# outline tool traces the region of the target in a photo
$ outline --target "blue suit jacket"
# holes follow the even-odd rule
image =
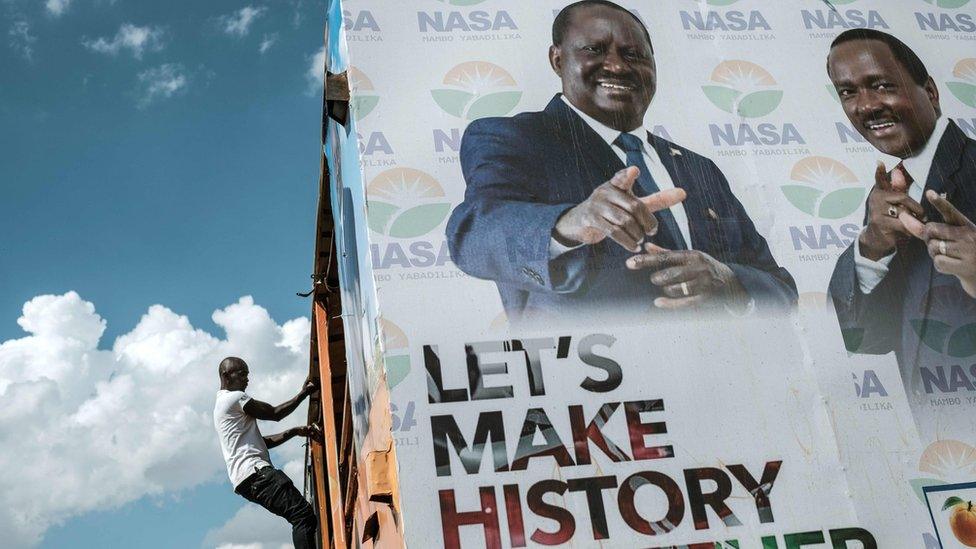
[[[848,350],[855,353],[880,354],[895,352],[905,381],[913,380],[911,387],[931,391],[935,386],[947,384],[923,380],[919,367],[931,368],[937,375],[939,367],[948,368],[960,364],[968,370],[976,351],[976,301],[964,292],[957,278],[937,272],[924,244],[919,239],[913,239],[898,250],[890,265],[888,274],[870,294],[860,292],[856,274],[853,243],[840,257],[832,275],[830,291]],[[946,194],[949,201],[971,220],[976,219],[976,142],[966,137],[954,121],[950,123],[938,146],[925,188]],[[922,204],[930,220],[942,222],[941,215],[923,198]]]
[[[495,282],[510,318],[573,313],[589,310],[620,311],[620,306],[647,310],[659,292],[649,281],[649,272],[629,271],[624,262],[632,254],[610,239],[566,253],[555,260],[549,258],[550,239],[557,220],[566,211],[582,202],[599,186],[625,167],[611,147],[556,95],[543,112],[523,113],[511,118],[486,118],[471,123],[463,135],[460,156],[466,186],[465,199],[453,212],[446,229],[452,259],[466,274]],[[760,309],[786,309],[795,303],[797,295],[793,278],[775,263],[765,242],[732,192],[723,174],[712,161],[665,140],[648,136],[675,184],[688,192],[684,205],[690,226],[691,248],[702,251],[729,265]],[[568,272],[581,272],[567,288],[565,284]]]

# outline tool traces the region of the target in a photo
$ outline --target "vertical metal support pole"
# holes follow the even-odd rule
[[[343,496],[341,492],[338,463],[338,444],[332,380],[332,371],[329,351],[328,314],[324,305],[320,302],[316,302],[314,308],[314,316],[319,366],[324,445],[313,444],[313,460],[317,449],[316,472],[325,472],[323,480],[321,474],[316,475],[316,492],[324,495],[326,489],[323,483],[328,482],[328,497],[319,497],[320,524],[327,524],[322,531],[326,532],[328,522],[332,523],[332,549],[348,549],[345,533],[343,513]],[[323,547],[325,548],[329,538],[323,535]],[[322,509],[326,500],[330,509]],[[331,521],[327,520],[331,515]]]

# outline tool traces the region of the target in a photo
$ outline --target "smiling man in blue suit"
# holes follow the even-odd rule
[[[454,210],[446,230],[453,261],[467,274],[495,281],[510,320],[552,319],[564,313],[619,317],[630,312],[708,307],[735,312],[788,310],[798,299],[793,278],[779,266],[714,162],[645,131],[642,121],[656,90],[656,69],[650,36],[642,22],[627,10],[606,0],[586,0],[566,6],[555,19],[549,61],[562,82],[562,90],[542,112],[523,113],[511,118],[487,118],[473,122],[465,132],[461,147],[462,169],[467,186],[464,201]]]

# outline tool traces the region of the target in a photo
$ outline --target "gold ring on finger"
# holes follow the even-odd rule
[[[895,206],[891,205],[888,207],[887,214],[888,216],[893,218],[897,218],[899,214],[898,208]]]
[[[690,291],[687,282],[683,282],[679,284],[682,292],[685,297],[690,296]]]

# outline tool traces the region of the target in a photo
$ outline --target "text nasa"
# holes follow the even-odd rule
[[[437,477],[465,474],[504,479],[508,473],[545,468],[547,478],[527,486],[516,479],[478,487],[477,504],[459,506],[454,487],[438,490],[444,547],[461,548],[461,527],[481,528],[488,549],[501,548],[500,502],[506,512],[507,540],[512,547],[526,547],[527,540],[540,545],[561,545],[575,538],[578,519],[589,523],[593,540],[610,539],[610,524],[620,524],[613,512],[635,533],[657,537],[678,529],[689,514],[695,530],[740,526],[743,513],[756,513],[761,524],[775,522],[770,495],[784,462],[780,460],[768,461],[760,468],[737,464],[686,469],[670,474],[661,471],[675,455],[674,447],[667,443],[668,430],[663,399],[594,403],[593,394],[613,392],[623,383],[623,367],[606,353],[615,342],[613,335],[595,334],[579,338],[571,336],[472,343],[464,345],[466,367],[442,366],[438,345],[424,345],[423,352],[431,411],[431,437]],[[834,547],[846,547],[846,540],[860,540],[867,547],[875,547],[871,534],[858,528],[785,534],[784,540],[790,548],[830,540]],[[568,396],[560,392],[560,406],[519,407],[510,399],[547,404],[544,375],[572,376],[575,372],[582,379],[580,404],[567,404]],[[660,465],[637,469],[631,464],[626,474],[614,475],[607,462],[646,462]],[[505,401],[495,410],[480,411],[472,431],[470,421],[476,401]],[[533,515],[552,521],[552,527],[526,530],[525,506]],[[580,467],[600,472],[597,476],[567,476],[552,471]],[[445,383],[444,372],[466,372],[465,387]],[[517,438],[506,432],[504,418],[524,418]],[[577,516],[568,508],[571,499],[585,505],[589,516]],[[753,498],[730,497],[735,483]],[[761,539],[764,548],[778,547],[775,535]],[[606,496],[616,503],[616,511],[607,511]],[[486,445],[489,449],[491,465],[484,464]],[[616,443],[626,435],[629,450]],[[436,413],[451,407],[454,413]],[[468,429],[460,429],[458,417]]]

